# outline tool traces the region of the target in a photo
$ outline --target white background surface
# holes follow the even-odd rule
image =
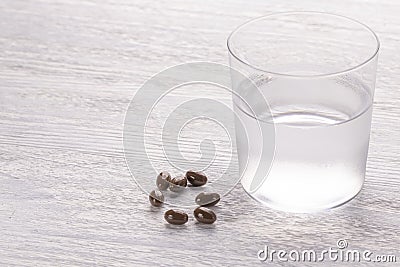
[[[400,138],[400,52],[400,3],[396,1],[243,1],[188,1],[180,0],[158,1],[90,1],[86,0],[30,1],[2,0],[0,7],[0,266],[93,266],[249,266],[268,265],[257,260],[257,251],[267,244],[273,249],[325,249],[336,246],[337,239],[346,238],[351,249],[368,249],[377,254],[396,254],[400,261],[400,176],[399,158]],[[378,33],[382,44],[377,79],[370,148],[365,186],[356,199],[342,207],[328,212],[308,215],[287,214],[263,208],[245,195],[239,186],[222,201],[217,211],[219,221],[213,226],[200,226],[190,220],[187,226],[177,229],[163,223],[162,212],[151,211],[147,198],[131,180],[122,152],[122,132],[124,113],[135,91],[145,80],[166,67],[189,61],[203,60],[227,63],[226,36],[239,24],[251,18],[272,12],[293,10],[309,10],[326,11],[349,16],[368,24]],[[394,264],[371,264],[371,266],[394,266]],[[274,266],[286,264],[274,262]]]

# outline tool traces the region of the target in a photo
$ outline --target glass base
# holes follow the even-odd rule
[[[254,199],[258,202],[261,203],[267,207],[277,210],[286,212],[299,213],[313,213],[331,209],[341,206],[345,204],[355,198],[359,193],[362,189],[362,186],[358,188],[355,188],[353,193],[346,196],[341,196],[343,197],[334,201],[323,203],[316,201],[318,204],[314,205],[310,203],[306,204],[297,202],[293,198],[293,202],[288,201],[282,202],[278,202],[273,200],[267,195],[262,194],[259,189],[255,192],[251,193],[246,190],[244,186],[242,186],[244,190],[250,197]]]

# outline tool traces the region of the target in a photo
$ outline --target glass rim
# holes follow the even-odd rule
[[[287,12],[276,12],[254,18],[247,21],[241,24],[234,29],[229,35],[226,42],[229,53],[236,59],[240,62],[256,70],[260,71],[264,73],[269,74],[276,76],[281,76],[291,78],[317,78],[335,76],[347,73],[358,69],[367,64],[376,57],[380,49],[380,42],[378,37],[374,31],[370,27],[363,23],[357,20],[345,16],[327,12],[311,11],[291,11]],[[303,75],[289,74],[270,71],[258,67],[242,59],[236,54],[233,52],[232,47],[233,49],[232,37],[236,34],[243,28],[248,25],[254,22],[260,21],[266,18],[283,15],[295,15],[297,14],[306,14],[327,15],[336,17],[342,19],[344,19],[357,24],[363,28],[371,34],[374,38],[376,42],[376,47],[373,53],[360,63],[354,66],[351,66],[342,70],[334,72],[330,72],[321,74]]]

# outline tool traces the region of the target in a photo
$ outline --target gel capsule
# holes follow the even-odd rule
[[[161,206],[164,201],[164,196],[160,190],[154,190],[150,192],[149,196],[149,200],[152,206],[159,207]]]
[[[217,218],[215,213],[211,210],[207,208],[203,207],[199,207],[194,210],[194,216],[198,222],[206,224],[211,224],[215,222]]]
[[[177,225],[181,225],[186,223],[188,220],[188,216],[185,212],[171,209],[165,212],[164,217],[167,222],[171,224]]]
[[[169,183],[171,179],[171,175],[168,172],[164,171],[165,172],[161,172],[157,177],[156,182],[157,187],[161,190],[167,190],[169,186]]]
[[[187,171],[186,173],[186,177],[189,182],[194,186],[196,187],[198,186],[202,186],[206,184],[208,179],[207,180],[207,176],[201,172]]]
[[[184,176],[180,175],[180,176],[175,177],[170,180],[169,189],[173,192],[180,192],[184,190],[187,185],[187,178]]]
[[[216,205],[220,200],[220,195],[217,193],[211,193],[203,192],[199,194],[198,194],[195,199],[196,204],[200,206],[205,206],[207,207]]]

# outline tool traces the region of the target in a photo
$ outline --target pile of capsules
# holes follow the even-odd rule
[[[194,187],[204,186],[208,180],[207,176],[203,172],[187,171],[185,175],[180,175],[176,177],[172,178],[168,172],[164,171],[157,176],[156,183],[158,189],[153,190],[149,195],[149,200],[152,206],[159,207],[164,203],[165,198],[162,192],[163,191],[169,190],[176,193],[182,192],[188,186],[188,182]],[[210,224],[214,223],[217,218],[215,213],[210,209],[206,207],[215,206],[220,201],[220,195],[217,193],[202,192],[196,196],[195,203],[199,206],[194,211],[194,216],[199,223]],[[179,225],[185,224],[188,220],[188,214],[182,211],[174,209],[167,210],[164,215],[165,220],[170,224]]]

